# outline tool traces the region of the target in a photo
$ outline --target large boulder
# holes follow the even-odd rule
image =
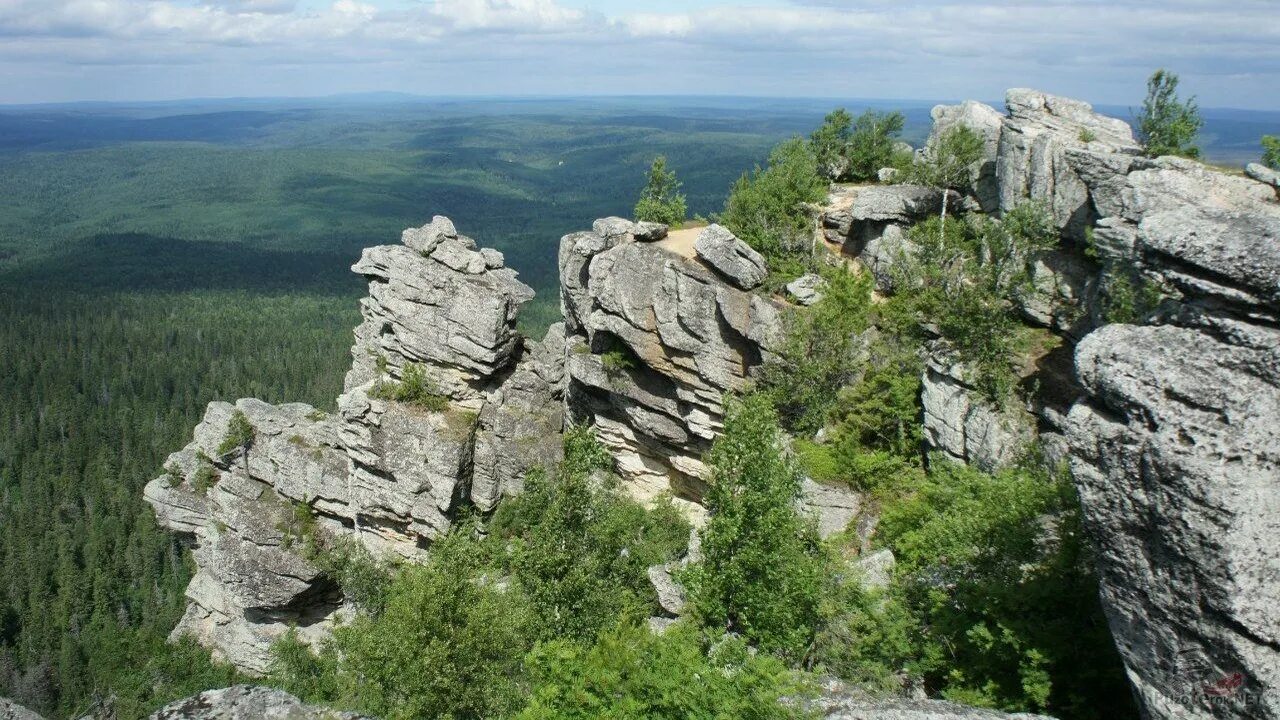
[[[999,209],[1006,212],[1031,197],[1047,203],[1058,226],[1068,238],[1078,241],[1084,240],[1086,230],[1099,216],[1090,202],[1088,181],[1123,174],[1141,151],[1127,122],[1095,113],[1088,103],[1025,89],[1012,89],[1006,95],[1007,113],[1000,136],[996,170],[999,186]]]
[[[697,517],[706,471],[701,459],[721,428],[725,393],[744,391],[755,371],[781,339],[784,304],[745,291],[699,261],[666,251],[659,243],[636,242],[626,236],[606,237],[595,231],[566,235],[561,242],[561,299],[565,310],[567,397],[573,420],[593,424],[601,441],[610,449],[628,491],[644,501],[670,492]]]
[[[941,212],[944,195],[941,190],[917,185],[889,185],[885,186],[837,186],[831,191],[819,216],[825,239],[839,246],[843,255],[858,258],[875,276],[878,288],[883,291],[892,291],[894,267],[905,253],[912,252],[906,233],[911,226]],[[957,211],[961,205],[960,195],[949,190],[945,195],[949,211]]]
[[[939,452],[952,460],[972,465],[985,471],[991,471],[1011,465],[1023,456],[1034,438],[1035,421],[1026,411],[1012,405],[1001,407],[984,397],[973,383],[964,367],[932,358],[927,364],[922,379],[921,401],[925,444],[930,451]]]
[[[870,693],[858,687],[833,679],[828,679],[819,684],[817,698],[797,703],[805,710],[820,718],[827,720],[1052,720],[1044,716],[1019,713],[1008,713],[965,706],[937,700],[896,698]]]
[[[1077,371],[1090,396],[1071,411],[1068,424],[1073,470],[1089,530],[1097,540],[1104,607],[1130,677],[1148,715],[1154,718],[1280,718],[1280,628],[1274,610],[1280,602],[1280,551],[1272,541],[1280,532],[1280,331],[1238,326],[1235,339],[1189,328],[1112,325],[1092,333],[1076,348]]]
[[[150,716],[150,720],[365,720],[366,716],[303,703],[297,698],[279,689],[244,685],[239,685],[228,688],[206,691],[191,697],[171,703]]]
[[[731,233],[728,229],[716,224],[712,224],[702,231],[694,242],[695,254],[740,289],[749,290],[760,285],[767,275],[768,270],[763,256]]]
[[[0,697],[0,720],[44,720],[44,718],[36,713],[16,703]]]

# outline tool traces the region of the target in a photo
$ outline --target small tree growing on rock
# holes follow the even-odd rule
[[[945,230],[949,190],[964,190],[970,184],[972,177],[972,166],[982,158],[985,145],[983,138],[975,131],[964,125],[956,125],[940,134],[925,150],[924,157],[912,166],[909,176],[915,182],[942,190],[939,233],[941,238]]]
[[[1280,136],[1272,136],[1268,135],[1262,137],[1261,142],[1263,149],[1263,154],[1261,160],[1262,164],[1268,167],[1276,170],[1280,170]]]
[[[668,169],[666,157],[660,155],[654,159],[649,171],[647,182],[634,210],[636,220],[663,223],[673,227],[684,222],[687,212],[686,197],[680,191],[681,185],[674,171]]]
[[[798,663],[809,649],[820,622],[820,605],[824,589],[824,559],[816,531],[798,512],[795,504],[801,492],[800,474],[784,450],[776,413],[766,398],[758,394],[730,404],[721,437],[716,440],[708,458],[713,474],[707,502],[711,517],[702,534],[703,562],[690,568],[688,582],[690,602],[695,615],[706,627],[737,632],[762,650]]]
[[[895,157],[895,143],[905,124],[903,114],[896,112],[885,113],[869,110],[854,119],[845,109],[837,109],[826,116],[823,125],[810,136],[810,144],[822,174],[830,180],[859,182],[876,179],[880,169],[900,164]]]
[[[1196,158],[1200,157],[1200,150],[1193,142],[1203,123],[1195,98],[1191,98],[1184,102],[1179,100],[1177,92],[1179,76],[1160,68],[1148,79],[1147,93],[1142,110],[1138,116],[1138,134],[1148,156],[1153,157],[1168,155]]]

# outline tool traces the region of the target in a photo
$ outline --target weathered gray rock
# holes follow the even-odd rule
[[[883,589],[888,587],[892,580],[893,572],[896,565],[896,558],[890,549],[883,549],[867,555],[860,557],[855,566],[861,574],[861,581],[864,587],[875,589]]]
[[[1034,420],[1027,412],[1014,407],[997,408],[985,399],[966,379],[967,373],[961,368],[934,359],[927,363],[922,380],[921,400],[925,443],[930,450],[944,453],[952,459],[972,465],[985,471],[991,471],[1012,464],[1023,454],[1034,437]]]
[[[724,393],[744,390],[753,372],[781,339],[783,304],[741,290],[696,260],[683,258],[651,243],[611,242],[592,231],[568,235],[561,241],[561,296],[566,318],[566,365],[568,401],[574,420],[593,424],[601,440],[611,451],[628,492],[645,501],[669,491],[696,516],[702,512],[694,503],[704,492],[702,457],[721,427]],[[606,353],[624,353],[627,361],[624,367],[606,368],[603,357]]]
[[[637,241],[644,242],[653,242],[661,240],[668,237],[669,227],[662,223],[647,221],[640,221],[635,224],[634,236]]]
[[[150,716],[150,720],[361,720],[367,717],[354,713],[337,711],[324,707],[308,705],[286,692],[271,688],[243,685],[203,692],[189,698],[171,703]]]
[[[1245,173],[1248,177],[1276,188],[1280,188],[1280,172],[1279,172],[1259,163],[1248,163],[1245,168]]]
[[[787,292],[801,305],[806,306],[812,305],[822,298],[820,290],[826,283],[820,275],[810,273],[802,276],[786,285]]]
[[[1089,531],[1097,539],[1104,606],[1131,680],[1148,715],[1154,718],[1280,718],[1280,628],[1274,611],[1280,600],[1280,555],[1273,543],[1280,527],[1280,333],[1270,327],[1238,328],[1234,339],[1188,328],[1111,325],[1091,333],[1076,349],[1077,372],[1091,397],[1071,410],[1068,423],[1072,465]]]
[[[816,519],[820,537],[826,539],[844,531],[858,515],[864,504],[865,500],[862,494],[848,488],[820,484],[806,477],[802,483],[802,492],[799,504],[802,512],[810,515]]]
[[[491,509],[499,498],[519,491],[528,469],[556,462],[561,451],[557,435],[563,424],[563,330],[555,327],[542,343],[525,343],[515,328],[517,309],[533,294],[503,265],[501,254],[479,249],[444,217],[405,232],[405,245],[370,248],[354,269],[370,279],[370,295],[360,303],[365,321],[356,329],[353,362],[335,416],[298,403],[274,406],[252,399],[210,405],[190,444],[169,458],[165,475],[148,484],[144,493],[162,525],[190,539],[198,571],[186,591],[191,602],[173,636],[190,635],[245,672],[262,673],[269,667],[269,646],[292,626],[304,642],[317,643],[350,610],[338,586],[298,553],[307,532],[325,541],[349,536],[377,555],[419,559],[429,543],[450,529],[458,504],[469,499],[481,508]],[[388,399],[377,388],[402,381],[411,366],[420,369],[433,396],[407,403]],[[236,411],[243,413],[255,430],[247,449],[218,452]]]
[[[559,323],[550,327],[541,343],[527,343],[527,356],[492,394],[480,414],[476,440],[470,494],[471,501],[483,511],[492,510],[501,498],[517,494],[522,490],[525,475],[531,468],[550,468],[562,459],[562,444],[560,435],[564,425],[564,376],[565,344],[564,325]]]
[[[680,565],[674,562],[650,567],[647,572],[650,582],[655,589],[660,607],[672,616],[679,616],[684,612],[686,601],[684,588],[673,579],[672,572]]]
[[[0,697],[0,720],[44,720],[42,716],[12,701]]]
[[[1013,89],[1006,94],[1009,116],[1004,120],[1000,137],[996,171],[1000,194],[999,209],[1006,212],[1029,198],[1041,200],[1048,205],[1058,226],[1067,237],[1082,242],[1085,230],[1101,215],[1089,202],[1089,184],[1124,173],[1141,152],[1127,123],[1095,113],[1087,103],[1024,89]]]
[[[877,179],[880,183],[889,184],[897,181],[901,175],[901,171],[897,168],[889,167],[878,169],[877,174]]]
[[[943,134],[958,126],[968,127],[984,140],[984,152],[982,158],[973,165],[970,183],[980,209],[984,212],[992,213],[999,210],[999,190],[996,170],[1000,140],[1004,117],[992,107],[975,101],[967,101],[959,105],[938,105],[932,109],[933,128],[925,147],[933,147]]]
[[[819,218],[826,240],[841,246],[843,255],[856,257],[874,273],[880,291],[892,291],[893,269],[903,254],[912,251],[905,232],[907,228],[941,211],[943,196],[941,190],[915,185],[892,185],[888,186],[838,186],[831,191]],[[947,191],[948,209],[954,211],[961,206],[961,197],[953,191]]]
[[[768,274],[765,258],[721,225],[712,224],[701,232],[695,242],[694,247],[697,256],[727,278],[738,288],[749,290],[760,285]]]

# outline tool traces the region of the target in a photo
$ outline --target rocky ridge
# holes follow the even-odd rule
[[[1026,407],[996,408],[987,403],[941,347],[928,358],[921,403],[929,448],[988,470],[1013,462],[1034,437],[1050,459],[1069,462],[1099,557],[1104,608],[1144,712],[1152,718],[1280,718],[1280,632],[1270,609],[1280,597],[1280,554],[1268,546],[1280,526],[1280,484],[1276,452],[1280,413],[1280,204],[1269,178],[1231,176],[1182,159],[1143,157],[1126,123],[1097,114],[1085,103],[1027,90],[1011,90],[1003,114],[978,102],[934,109],[935,134],[964,123],[984,137],[985,156],[974,166],[969,196],[911,185],[837,187],[821,217],[822,238],[873,271],[881,292],[892,292],[894,262],[910,249],[906,229],[940,209],[1002,213],[1028,200],[1046,204],[1061,234],[1060,246],[1039,259],[1020,313],[1060,342],[1027,368],[1041,390]],[[744,390],[779,346],[789,303],[758,291],[764,263],[724,228],[708,227],[688,249],[670,240],[664,227],[609,217],[560,241],[562,323],[535,344],[515,332],[516,312],[531,295],[494,251],[478,249],[443,217],[406,233],[402,245],[369,249],[354,269],[371,280],[345,389],[333,418],[302,405],[212,404],[190,446],[171,457],[171,471],[146,489],[162,523],[194,540],[199,572],[188,591],[193,603],[175,633],[191,633],[245,670],[262,670],[268,642],[293,623],[305,638],[319,638],[345,612],[341,593],[296,551],[295,509],[304,505],[322,531],[355,537],[376,551],[418,558],[463,502],[487,510],[519,488],[526,469],[556,460],[556,432],[567,422],[591,424],[611,452],[625,488],[644,501],[669,493],[697,520],[708,475],[701,458],[721,429],[726,394]],[[805,503],[828,535],[861,520],[861,498],[806,482]],[[1105,324],[1106,308],[1118,293],[1116,267],[1160,298],[1138,324]],[[421,372],[433,400],[423,405],[385,400],[384,388]],[[218,453],[236,410],[257,430],[249,447]],[[650,570],[669,614],[681,612],[679,588],[667,585],[671,567]],[[812,279],[791,290],[799,303],[821,291]]]
[[[1276,451],[1280,425],[1280,207],[1270,176],[1254,171],[1241,178],[1180,158],[1145,158],[1125,122],[1095,114],[1086,103],[1027,90],[1011,90],[1005,115],[975,103],[935,109],[935,134],[956,122],[967,124],[986,139],[986,155],[974,168],[974,194],[964,204],[1004,212],[1028,200],[1045,204],[1062,234],[1061,247],[1039,259],[1035,289],[1021,309],[1026,320],[1060,336],[1062,350],[1036,364],[1033,378],[1053,389],[1010,415],[985,403],[964,380],[965,370],[936,355],[927,365],[922,396],[926,442],[934,449],[989,470],[1016,459],[1017,449],[1037,434],[1048,457],[1069,462],[1099,557],[1104,608],[1144,712],[1151,718],[1280,718],[1280,627],[1272,610],[1280,596],[1280,554],[1270,541],[1280,529],[1280,471]],[[894,186],[837,190],[822,221],[828,238],[874,271],[883,291],[891,291],[883,245],[909,252],[900,239],[913,218],[905,213],[889,220],[873,207],[910,207],[922,188]],[[1139,324],[1105,324],[1105,304],[1113,301],[1123,276],[1160,300]],[[1063,368],[1063,352],[1074,351],[1074,374]],[[1072,314],[1053,307],[1078,307]]]

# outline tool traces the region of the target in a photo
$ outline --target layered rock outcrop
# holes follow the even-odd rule
[[[1280,209],[1273,187],[1182,159],[1141,157],[1126,123],[1097,116],[1085,104],[1027,91],[1010,91],[998,162],[1002,209],[1031,198],[1049,205],[1068,245],[1089,239],[1101,271],[1096,281],[1102,295],[1120,274],[1160,298],[1142,325],[1106,325],[1087,334],[1075,349],[1075,368],[1083,393],[1061,425],[1088,527],[1098,547],[1104,609],[1144,711],[1153,718],[1280,718],[1280,624],[1273,609],[1280,598],[1280,552],[1271,540],[1280,529],[1280,227]],[[1092,324],[1102,324],[1099,306],[1088,307]]]
[[[705,261],[697,249],[693,257],[668,241],[637,242],[635,226],[616,218],[598,221],[593,230],[564,236],[559,253],[562,304],[566,330],[566,371],[569,412],[576,421],[594,424],[602,441],[613,452],[619,472],[636,496],[645,499],[669,492],[697,516],[707,474],[701,458],[721,429],[726,393],[742,391],[781,338],[784,303],[741,289],[739,279],[726,279],[719,256]],[[714,225],[694,242],[731,247],[741,242]]]
[[[292,625],[305,641],[320,639],[343,614],[345,605],[340,589],[302,554],[306,534],[350,537],[377,554],[414,558],[451,525],[454,514],[464,503],[490,510],[501,497],[519,491],[526,471],[558,461],[563,420],[563,331],[554,326],[543,342],[528,342],[515,330],[519,306],[534,296],[495,251],[481,250],[440,216],[429,225],[405,231],[402,245],[369,248],[352,269],[369,279],[369,295],[360,303],[364,322],[356,329],[352,366],[333,416],[302,404],[271,405],[252,399],[210,405],[190,444],[169,458],[165,475],[148,484],[145,494],[163,525],[191,539],[198,570],[186,592],[191,602],[174,635],[192,635],[244,671],[263,672],[269,664],[269,645]],[[227,444],[238,417],[253,430],[247,439]]]

